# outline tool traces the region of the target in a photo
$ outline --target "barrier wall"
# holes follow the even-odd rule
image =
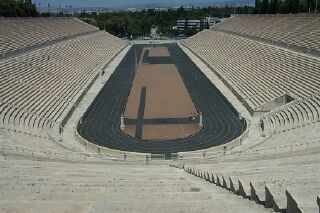
[[[216,155],[221,153],[224,154],[228,151],[229,151],[236,147],[241,145],[242,143],[248,136],[250,124],[250,122],[246,120],[247,127],[243,134],[241,135],[237,138],[228,143],[213,147],[208,149],[195,151],[187,152],[179,152],[179,159],[183,158],[184,159],[188,159],[197,158],[197,159],[201,158],[203,159],[208,158],[213,155]]]
[[[98,153],[102,155],[112,157],[116,159],[123,160],[128,160],[143,161],[147,161],[147,159],[151,160],[151,154],[147,153],[141,153],[129,152],[117,150],[112,149],[94,144],[81,137],[77,130],[75,133],[76,141],[76,142],[82,146],[87,150],[94,153]]]

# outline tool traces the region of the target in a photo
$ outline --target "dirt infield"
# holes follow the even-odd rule
[[[197,124],[175,124],[171,125],[144,125],[143,130],[143,138],[146,139],[155,139],[159,138],[164,139],[174,139],[178,137],[182,137],[180,138],[186,137],[192,134],[194,134],[200,131],[201,127]]]
[[[176,118],[188,118],[191,112],[198,116],[197,109],[196,109],[180,75],[175,64],[150,64],[144,63],[140,60],[132,85],[124,113],[124,117],[128,119],[141,119]],[[142,139],[171,139],[185,137],[193,134],[197,132],[201,129],[198,125],[195,125],[190,122],[190,124],[173,124],[149,125],[142,124],[142,135],[138,136],[131,128],[125,128],[124,132],[129,135],[136,137],[142,137]],[[148,57],[166,57],[170,56],[168,49],[165,47],[150,47],[143,50],[149,49],[149,53]],[[141,96],[142,92],[142,88],[145,88],[145,97]],[[142,114],[139,118],[139,113]],[[141,53],[144,54],[145,50]]]
[[[181,118],[188,117],[191,112],[198,113],[174,64],[163,64],[149,65],[141,64],[138,68],[134,81],[132,85],[126,108],[124,115],[127,118],[136,119],[138,111],[140,99],[140,91],[143,86],[147,88],[146,104],[144,114],[144,118]]]
[[[156,46],[148,48],[149,50],[149,56],[152,57],[169,57],[170,55],[169,51],[168,51],[167,47],[163,47]]]

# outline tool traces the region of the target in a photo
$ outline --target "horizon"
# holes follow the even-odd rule
[[[106,8],[111,9],[126,8],[143,6],[148,5],[153,5],[156,7],[163,7],[186,6],[197,6],[201,5],[205,6],[214,5],[233,4],[236,2],[242,4],[252,4],[252,0],[199,0],[201,1],[193,0],[163,0],[159,1],[141,0],[132,1],[126,0],[111,1],[109,0],[94,0],[90,1],[86,0],[31,0],[37,7],[42,8],[46,8],[49,4],[51,8],[52,7],[59,7],[64,8],[68,7],[77,8]]]

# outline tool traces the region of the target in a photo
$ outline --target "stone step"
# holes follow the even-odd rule
[[[280,189],[280,188],[276,186],[271,184],[269,186],[268,183],[265,187],[265,207],[270,208],[271,208],[276,211],[282,211],[286,209],[287,207],[287,200],[283,189]]]
[[[189,188],[193,185],[191,183],[183,182],[178,183],[170,182],[166,186],[166,182],[160,183],[156,182],[152,183],[148,183],[145,185],[141,183],[135,185],[134,183],[123,184],[120,182],[115,183],[110,182],[110,183],[87,182],[65,182],[63,181],[55,183],[47,182],[38,183],[34,181],[28,182],[18,182],[20,183],[14,181],[9,183],[1,180],[0,188],[0,192],[3,192],[13,190],[22,190],[22,191],[30,189],[38,188],[44,190],[47,188],[72,188],[84,188],[82,189],[88,188],[92,188],[111,189],[119,187],[120,188],[126,188],[129,190],[134,190],[139,188],[143,188],[147,190],[153,189],[164,188],[170,189],[179,188]]]
[[[170,202],[164,201],[153,203],[141,201],[137,202],[132,202],[126,205],[120,203],[116,204],[116,203],[111,204],[105,203],[97,203],[93,205],[92,212],[97,213],[101,213],[106,211],[106,209],[111,212],[130,212],[134,213],[143,212],[164,212],[173,213],[196,212],[221,212],[230,213],[243,212],[250,213],[267,212],[271,212],[264,209],[258,209],[251,206],[242,206],[226,205],[219,200],[211,199],[212,200],[200,201],[193,201],[189,200],[188,202],[183,201],[179,202]]]
[[[23,178],[14,178],[13,179],[7,178],[1,178],[0,182],[0,186],[6,187],[25,186],[32,185],[39,186],[39,187],[48,185],[53,186],[58,186],[64,184],[70,184],[74,186],[80,186],[84,185],[91,186],[89,185],[98,186],[102,186],[106,187],[111,186],[115,186],[138,187],[142,186],[147,187],[159,187],[164,186],[168,187],[173,186],[173,187],[178,186],[188,186],[191,184],[188,182],[180,179],[174,180],[165,180],[164,178],[160,180],[150,180],[138,179],[130,180],[104,179],[103,177],[99,178],[77,179],[67,179],[63,178],[63,180],[56,177],[55,179],[49,178],[39,178],[35,177],[31,178]]]
[[[133,187],[132,188],[117,186],[113,186],[108,187],[104,187],[100,190],[102,190],[107,193],[111,193],[116,192],[120,193],[124,192],[131,193],[136,193],[134,192],[139,191],[142,193],[147,193],[156,191],[160,193],[161,192],[165,193],[174,192],[189,192],[194,190],[195,189],[191,186],[186,186],[166,187],[162,186],[162,187]],[[60,191],[64,191],[66,189],[62,187],[42,187],[44,188],[39,187],[29,188],[22,187],[20,191],[19,188],[15,189],[14,189],[13,193],[16,192],[21,193],[26,192],[30,193],[31,192],[46,192],[59,193],[60,188],[61,190]],[[10,192],[5,191],[1,191],[0,194],[1,197],[9,196]]]
[[[190,175],[181,170],[163,165],[155,166],[151,169],[147,166],[124,166],[82,165],[77,163],[37,162],[39,161],[31,162],[27,160],[19,160],[8,166],[3,161],[1,165],[5,172],[1,172],[0,177],[0,204],[1,208],[14,211],[25,208],[27,213],[29,208],[35,209],[39,212],[51,212],[46,208],[54,208],[54,205],[59,205],[58,209],[63,212],[112,212],[187,212],[201,211],[230,212],[271,212],[263,207],[233,194],[204,180]],[[203,173],[204,178],[208,179],[208,173]],[[11,203],[15,201],[16,207]]]
[[[87,202],[65,202],[57,201],[59,202],[49,201],[25,201],[27,202],[21,201],[16,200],[14,201],[0,201],[0,212],[4,212],[9,213],[13,212],[18,213],[33,213],[37,212],[54,213],[58,212],[65,213],[89,213],[92,206],[91,203]]]
[[[308,213],[317,212],[319,208],[317,204],[317,196],[320,192],[320,187],[315,186],[311,187],[305,186],[307,187],[299,188],[290,188],[286,190],[287,202],[287,213],[293,213],[297,212]]]
[[[117,202],[121,199],[121,202],[128,202],[136,200],[151,201],[157,202],[158,200],[165,201],[183,201],[190,200],[194,201],[199,200],[204,200],[211,199],[213,195],[216,199],[217,198],[222,199],[226,195],[214,195],[208,192],[197,192],[197,190],[193,192],[192,191],[184,192],[174,191],[170,192],[164,191],[156,192],[156,190],[152,191],[137,191],[136,192],[114,191],[113,192],[109,191],[102,192],[100,191],[92,192],[94,191],[82,192],[61,192],[57,191],[35,192],[21,192],[17,191],[0,194],[1,201],[9,201],[15,199],[21,201],[39,201],[43,200],[54,201],[74,201],[72,202],[81,201],[100,201]]]
[[[138,213],[147,213],[160,212],[173,213],[196,212],[217,212],[234,213],[243,212],[250,213],[271,212],[267,210],[259,208],[255,208],[251,206],[240,206],[226,205],[219,200],[211,199],[212,200],[198,201],[189,200],[188,202],[182,201],[165,201],[145,202],[145,200],[125,202],[79,202],[57,201],[13,201],[9,202],[5,201],[0,201],[0,208],[1,212],[19,212],[30,213],[39,212],[54,213],[58,212],[75,213],[106,213],[104,212],[113,213],[123,212]]]

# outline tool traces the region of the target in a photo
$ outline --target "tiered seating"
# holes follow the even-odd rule
[[[0,56],[21,49],[50,42],[64,38],[83,34],[91,32],[98,31],[97,28],[76,19],[68,18],[17,18],[19,19],[14,18],[10,19],[0,19]]]
[[[219,152],[204,156],[199,165],[199,160],[185,159],[185,171],[194,174],[244,197],[252,200],[276,211],[299,212],[318,212],[317,196],[320,192],[319,172],[320,148],[319,132],[320,128],[319,122],[320,116],[320,86],[319,77],[320,59],[270,45],[229,33],[211,30],[206,30],[186,40],[184,44],[208,64],[219,77],[235,92],[238,97],[244,101],[254,110],[275,99],[285,94],[295,98],[294,102],[268,113],[261,118],[266,137],[255,137],[256,141],[251,138],[247,140],[253,144],[243,144],[235,150]],[[219,30],[230,31],[238,33],[245,33],[250,31],[253,36],[273,25],[274,27],[283,21],[260,17],[256,18],[262,22],[254,21],[251,16],[243,16],[229,19],[218,26]],[[245,27],[239,22],[246,18],[252,22]],[[249,131],[258,131],[254,126]]]
[[[45,138],[41,138],[29,136],[22,133],[0,129],[0,149],[4,146],[16,147],[20,147],[36,149],[41,150],[53,150],[66,151],[66,149],[58,144],[51,141]],[[79,151],[81,150],[76,150]]]
[[[313,49],[320,51],[320,14],[297,14],[295,15],[243,15],[235,16],[226,20],[214,27],[216,29],[240,34],[274,41],[281,42],[291,45]]]
[[[284,131],[283,128],[279,127],[279,130],[272,128],[271,127],[271,131],[275,131],[276,134],[275,134],[270,138],[256,147],[254,148],[261,149],[276,149],[280,150],[280,148],[291,150],[294,146],[301,150],[310,146],[315,147],[320,147],[320,143],[319,136],[320,127],[319,123],[314,123],[309,125],[303,126],[302,125],[298,128],[291,129],[291,131]],[[290,128],[288,127],[286,126],[286,128]]]
[[[318,212],[317,196],[320,192],[320,179],[319,166],[320,154],[309,154],[289,157],[266,159],[257,154],[254,158],[248,159],[237,159],[229,161],[223,157],[218,160],[211,160],[203,161],[207,164],[192,164],[184,166],[185,171],[194,174],[246,198],[248,198],[261,204],[268,208],[272,208],[276,211],[280,211],[287,210],[287,212]]]
[[[264,44],[251,40],[221,32],[217,32],[212,30],[206,30],[186,40],[184,44],[207,62],[235,91],[253,110],[287,93],[297,99],[305,99],[319,93],[320,89],[319,74],[320,60],[316,58],[310,57],[283,49]]]
[[[137,163],[109,161],[102,164],[94,163],[85,163],[81,161],[71,163],[52,161],[53,162],[7,159],[0,158],[0,206],[1,212],[90,212],[94,213],[103,212],[168,212],[172,213],[191,212],[224,212],[228,213],[241,212],[253,213],[270,212],[254,203],[244,201],[216,187],[208,187],[204,181],[198,180],[194,181],[190,175],[165,165],[148,166],[144,165],[138,165]]]
[[[266,116],[264,116],[263,120],[265,127],[266,131],[269,131],[269,133],[280,133],[292,129],[300,127],[314,123],[320,121],[320,95],[315,95],[315,96],[308,98],[293,105],[289,107],[276,112]]]
[[[73,105],[77,98],[90,82],[97,74],[96,67],[107,62],[127,44],[123,41],[104,32],[97,32],[66,41],[50,46],[10,59],[0,62],[1,75],[0,82],[1,86],[0,93],[1,98],[0,103],[0,124],[8,128],[31,133],[37,135],[47,135],[51,133],[52,128],[57,128],[64,117]]]

